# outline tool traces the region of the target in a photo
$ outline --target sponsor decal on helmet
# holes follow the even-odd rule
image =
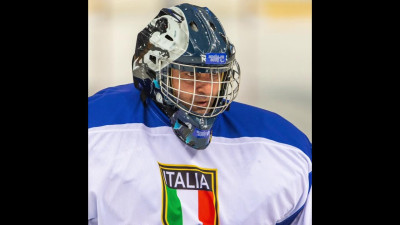
[[[225,64],[226,62],[227,57],[226,53],[207,53],[206,56],[206,64]]]

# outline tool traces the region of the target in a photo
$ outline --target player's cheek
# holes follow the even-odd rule
[[[218,93],[220,89],[220,84],[221,83],[217,82],[213,84],[213,96],[217,96]]]

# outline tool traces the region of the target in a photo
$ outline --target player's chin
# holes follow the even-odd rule
[[[210,109],[206,110],[208,109],[198,107],[194,107],[192,110],[192,112],[196,113],[197,114],[202,116],[203,115],[208,115],[206,114],[210,113],[211,110]]]

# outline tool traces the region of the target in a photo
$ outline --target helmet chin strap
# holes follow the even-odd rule
[[[202,150],[206,148],[210,144],[212,136],[212,127],[215,121],[216,117],[206,118],[198,117],[190,114],[180,109],[178,109],[171,117],[171,125],[176,135],[186,144],[197,150]]]

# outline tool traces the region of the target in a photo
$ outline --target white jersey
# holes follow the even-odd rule
[[[311,144],[305,135],[290,123],[275,113],[236,102],[232,103],[230,110],[218,116],[214,124],[211,143],[205,150],[196,150],[183,143],[174,133],[169,123],[169,118],[150,100],[145,107],[140,100],[139,93],[132,83],[103,90],[89,98],[89,185],[88,214],[89,224],[110,225],[144,225],[167,224],[194,225],[205,224],[236,225],[251,224],[264,225],[287,224],[311,224]]]

